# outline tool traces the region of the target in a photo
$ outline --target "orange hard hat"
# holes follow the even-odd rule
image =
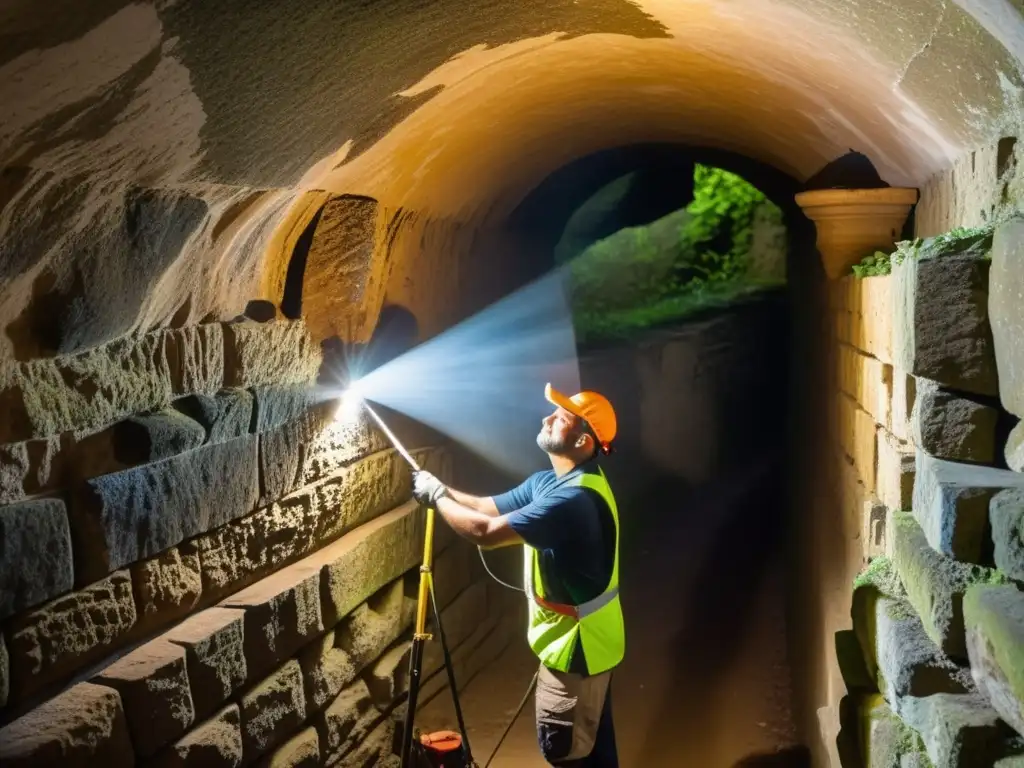
[[[545,396],[548,401],[585,420],[593,431],[598,440],[602,452],[609,453],[611,444],[617,434],[617,421],[615,412],[610,402],[599,393],[584,391],[569,397],[556,390],[548,383],[545,388]]]

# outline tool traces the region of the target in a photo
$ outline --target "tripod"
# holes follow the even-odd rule
[[[440,612],[434,589],[432,569],[435,510],[431,507],[426,510],[426,520],[423,557],[421,565],[416,616],[409,666],[409,688],[401,750],[401,768],[413,768],[413,729],[421,683],[424,647],[432,637],[426,630],[428,599],[432,605],[439,638],[461,738],[461,743],[449,750],[450,755],[442,765],[447,768],[477,768],[472,755],[461,706],[452,662],[442,624]],[[447,762],[452,758],[457,762]]]

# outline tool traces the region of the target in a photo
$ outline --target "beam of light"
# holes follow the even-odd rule
[[[579,390],[579,372],[572,316],[563,285],[566,274],[559,270],[513,293],[483,311],[361,377],[350,389],[351,397],[379,403],[430,426],[500,468],[520,475],[548,467],[546,457],[535,444],[541,420],[554,409],[543,396],[546,381],[571,394]]]

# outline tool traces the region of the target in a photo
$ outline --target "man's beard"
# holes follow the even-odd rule
[[[538,447],[546,453],[556,455],[565,455],[569,448],[569,440],[559,441],[554,435],[542,429],[538,434],[536,440]]]

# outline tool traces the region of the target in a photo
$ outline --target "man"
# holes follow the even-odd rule
[[[624,625],[618,594],[618,513],[611,489],[593,459],[610,452],[617,428],[615,412],[607,399],[593,392],[582,392],[569,398],[546,385],[545,396],[557,409],[543,420],[536,444],[548,454],[553,469],[534,474],[517,488],[496,497],[477,497],[449,488],[425,470],[414,474],[414,494],[421,503],[431,504],[457,533],[485,549],[524,544],[524,580],[529,608],[528,642],[540,661],[536,694],[537,730],[541,750],[549,764],[577,768],[618,768],[610,698],[611,671],[624,656]]]

